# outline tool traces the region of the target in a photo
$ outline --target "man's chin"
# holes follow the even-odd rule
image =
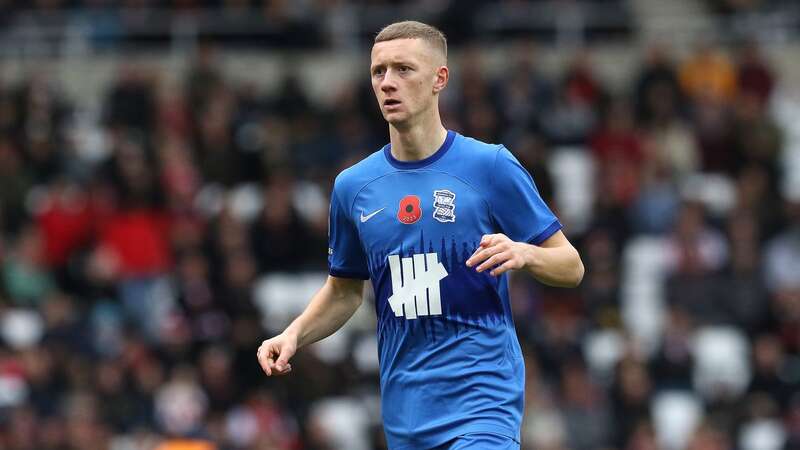
[[[407,122],[408,118],[407,114],[403,114],[398,112],[393,112],[389,113],[384,113],[384,120],[391,125],[401,125]]]

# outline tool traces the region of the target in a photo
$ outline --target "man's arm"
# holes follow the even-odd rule
[[[323,286],[312,298],[309,304],[301,315],[296,318],[281,334],[263,342],[257,351],[258,361],[267,375],[282,375],[292,370],[289,360],[298,349],[329,336],[344,325],[362,303],[363,298],[364,280],[341,278],[329,276]]]
[[[515,242],[503,234],[484,235],[478,248],[466,263],[468,267],[475,267],[478,272],[493,268],[490,273],[495,277],[511,269],[523,269],[529,272],[534,278],[547,285],[559,287],[575,287],[581,282],[584,272],[584,266],[578,253],[560,230],[537,246],[522,242]]]

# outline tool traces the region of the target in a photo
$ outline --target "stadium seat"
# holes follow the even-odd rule
[[[749,351],[749,346],[746,335],[740,330],[732,327],[714,326],[700,328],[693,337],[694,343],[693,347],[695,360],[693,379],[695,390],[707,400],[716,400],[722,397],[736,397],[743,393],[746,389],[750,380],[751,374]]]
[[[701,401],[690,391],[665,391],[658,394],[651,403],[651,411],[658,444],[664,450],[684,450],[693,432],[701,420],[703,413]]]
[[[594,162],[585,148],[569,148],[563,147],[554,150],[548,162],[549,169],[553,177],[557,203],[561,214],[562,220],[570,225],[570,229],[576,232],[580,232],[588,227],[592,212],[593,200],[591,194],[594,190]]]

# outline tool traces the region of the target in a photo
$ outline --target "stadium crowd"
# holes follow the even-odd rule
[[[374,330],[357,330],[339,359],[309,350],[296,355],[291,376],[266,379],[254,358],[259,342],[274,333],[255,286],[265,274],[326,271],[327,195],[337,172],[386,143],[387,133],[366,80],[353,80],[330,107],[320,107],[292,73],[275,92],[263,94],[252,86],[232,83],[218,69],[213,46],[201,50],[179,89],[164,83],[159,73],[123,63],[98,120],[80,116],[51,80],[37,73],[19,84],[0,86],[0,447],[9,450],[146,449],[166,438],[203,438],[217,443],[219,449],[353,450],[386,448],[375,412],[378,384],[368,337]],[[754,44],[722,49],[707,44],[685,59],[673,60],[668,50],[654,47],[643,57],[628,92],[612,92],[595,78],[590,55],[582,52],[556,78],[540,73],[532,46],[520,45],[500,78],[489,78],[481,68],[481,50],[464,50],[443,106],[446,127],[489,142],[504,142],[527,168],[556,214],[571,207],[558,196],[562,185],[549,162],[568,150],[595,167],[586,224],[564,222],[586,265],[586,278],[578,290],[550,290],[521,275],[512,279],[515,320],[526,357],[527,379],[523,448],[545,450],[646,450],[676,448],[699,450],[800,448],[800,202],[784,195],[781,156],[787,137],[769,109],[780,80]],[[650,347],[637,338],[624,314],[626,263],[631,248],[644,237],[662,242],[659,287],[664,293],[663,326]],[[744,339],[745,368],[730,380],[698,378],[697,332],[723,329]],[[695,407],[696,419],[683,442],[677,432],[664,439],[659,395],[678,392]],[[721,209],[685,188],[699,174],[714,175],[732,185],[731,203]],[[616,336],[616,355],[603,367],[590,343],[598,336]]]

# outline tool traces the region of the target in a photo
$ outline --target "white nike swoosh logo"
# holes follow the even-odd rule
[[[360,221],[363,223],[371,219],[371,218],[386,208],[384,207],[382,208],[377,210],[365,216],[362,209],[362,211],[360,217]]]

